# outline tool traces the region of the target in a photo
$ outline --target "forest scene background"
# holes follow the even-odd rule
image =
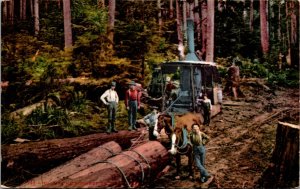
[[[180,59],[179,50],[182,44],[185,48],[184,53],[187,53],[186,25],[185,18],[194,19],[195,31],[195,49],[200,51],[204,60],[216,62],[221,76],[226,78],[226,69],[235,59],[240,61],[241,77],[265,78],[269,86],[275,89],[279,87],[299,87],[299,0],[270,0],[266,1],[250,0],[221,0],[217,1],[191,0],[184,1],[178,0],[67,0],[6,0],[1,2],[2,19],[1,24],[1,129],[2,143],[11,143],[17,137],[33,140],[40,140],[84,135],[90,133],[104,131],[106,122],[106,113],[104,105],[99,101],[99,97],[108,87],[111,81],[117,81],[117,89],[122,101],[127,87],[127,82],[131,80],[141,83],[144,88],[148,86],[151,79],[151,74],[155,66],[162,62]],[[120,103],[118,126],[123,127],[121,123],[126,119],[126,111],[124,103]],[[149,111],[145,105],[139,113],[139,118]],[[207,22],[213,19],[213,25]],[[31,105],[36,108],[30,109]]]
[[[211,144],[213,149],[208,154],[208,169],[216,175],[211,187],[217,188],[236,187],[254,187],[268,165],[274,147],[277,119],[278,115],[287,116],[289,122],[299,124],[299,32],[299,19],[300,9],[298,0],[78,0],[1,0],[1,144],[8,149],[17,143],[42,141],[50,139],[59,139],[105,132],[107,123],[107,110],[99,98],[114,80],[117,84],[116,89],[120,97],[116,125],[119,130],[127,130],[127,112],[124,102],[124,95],[130,80],[140,83],[145,90],[151,82],[151,76],[156,67],[163,62],[183,59],[188,52],[186,19],[194,20],[195,50],[204,61],[215,62],[224,85],[227,77],[227,68],[234,62],[238,63],[241,78],[244,83],[242,87],[245,97],[236,101],[244,106],[224,107],[222,115],[217,116],[210,127],[205,130],[214,140]],[[58,162],[44,167],[34,167],[29,171],[17,164],[13,165],[9,162],[2,167],[5,173],[1,178],[5,185],[15,186],[62,163]],[[174,180],[173,169],[168,176],[160,178],[160,185],[183,187],[193,186],[199,189],[199,183],[188,180]],[[146,96],[142,101],[141,108],[138,112],[138,120],[151,111]],[[235,148],[222,148],[225,144]],[[293,180],[291,186],[298,184]],[[244,144],[241,148],[235,144]],[[233,173],[229,179],[228,172]]]

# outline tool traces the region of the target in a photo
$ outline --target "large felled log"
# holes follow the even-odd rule
[[[272,158],[272,162],[270,166],[264,173],[260,181],[260,185],[265,188],[294,188],[298,186],[299,182],[299,134],[300,126],[288,123],[279,122],[278,124],[276,136],[276,143]]]
[[[105,160],[113,155],[121,152],[122,150],[120,146],[120,145],[113,141],[111,141],[93,149],[88,152],[81,155],[71,160],[66,163],[51,170],[46,173],[43,174],[28,181],[20,186],[22,188],[32,188],[30,187],[38,188],[42,187],[46,183],[51,183],[59,181],[68,176],[76,173],[87,168],[96,162]]]
[[[120,131],[117,133],[110,134],[102,133],[94,134],[81,137],[77,137],[62,139],[56,139],[44,141],[36,142],[31,142],[22,144],[4,145],[1,146],[2,158],[1,166],[2,170],[2,174],[1,175],[2,181],[11,180],[10,184],[20,184],[27,179],[33,178],[33,175],[43,173],[73,158],[105,143],[110,141],[114,141],[120,144],[123,149],[125,149],[131,146],[131,139],[135,138],[141,135],[141,133],[137,131]],[[19,177],[14,180],[10,179],[19,175]]]
[[[113,157],[109,158],[105,161],[100,161],[92,166],[79,172],[69,176],[61,181],[53,183],[49,183],[41,187],[52,188],[82,188],[125,187],[136,187],[142,184],[143,180],[150,179],[159,172],[163,170],[169,159],[169,155],[166,149],[162,145],[162,144],[156,141],[150,141],[139,146],[129,151],[125,151],[120,154]]]

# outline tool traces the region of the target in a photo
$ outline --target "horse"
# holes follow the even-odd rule
[[[182,115],[175,115],[175,116],[168,114],[160,114],[157,119],[157,121],[154,128],[153,135],[157,137],[160,133],[163,128],[171,141],[171,148],[169,152],[176,157],[176,172],[177,176],[174,178],[180,178],[181,170],[180,171],[181,163],[181,156],[185,154],[188,158],[188,162],[189,176],[193,178],[193,156],[192,152],[193,152],[192,146],[188,139],[188,133],[190,133],[194,124],[201,125],[204,121],[202,114],[198,113],[189,113]]]

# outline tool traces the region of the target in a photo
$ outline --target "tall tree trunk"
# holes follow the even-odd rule
[[[183,11],[183,26],[184,42],[184,46],[188,45],[187,44],[187,5],[186,1],[183,1],[183,7],[182,5]]]
[[[174,13],[173,0],[170,0],[170,5],[169,3],[170,12],[169,17],[171,20],[174,16]]]
[[[2,12],[3,10],[2,17],[3,23],[6,24],[7,23],[8,11],[7,12],[8,8],[8,1],[1,1],[2,5]]]
[[[70,0],[63,0],[63,5],[64,21],[64,27],[65,49],[70,48],[72,45],[72,36],[71,19],[71,9]]]
[[[190,18],[190,3],[188,3],[190,2],[186,3],[187,17],[188,18]]]
[[[267,12],[267,8],[268,0],[260,0],[260,18],[261,36],[261,42],[262,50],[263,54],[267,54],[269,50],[269,42],[268,27]]]
[[[183,60],[184,56],[184,48],[183,41],[182,24],[182,14],[181,14],[179,0],[176,0],[176,12],[177,28],[178,45],[179,59],[179,60]]]
[[[158,14],[158,18],[159,32],[161,34],[162,26],[163,22],[162,24],[162,14],[161,10],[162,12],[161,4],[161,0],[157,0],[157,4]]]
[[[22,10],[23,8],[22,12],[23,16],[22,17],[25,21],[26,17],[26,8],[27,4],[26,6],[26,0],[23,0]]]
[[[194,21],[194,6],[195,8],[194,2],[190,2],[192,3],[189,3],[189,18],[193,19]]]
[[[108,11],[109,11],[108,26],[108,39],[110,40],[111,44],[110,46],[109,44],[110,49],[113,49],[114,31],[115,16],[116,0],[109,0]]]
[[[291,45],[295,45],[297,41],[297,25],[296,6],[294,1],[290,1],[290,10],[291,14],[290,12],[291,18]]]
[[[31,17],[34,17],[34,4],[33,0],[29,0],[30,6],[30,13]]]
[[[46,0],[45,3],[45,10],[48,11],[49,0]]]
[[[61,7],[61,0],[57,0],[59,10]],[[64,1],[66,0],[62,0]]]
[[[206,34],[207,32],[207,5],[206,1],[202,1],[201,6],[201,22],[202,38],[202,47],[201,52],[205,57],[206,55],[206,46],[207,40],[206,42],[207,38]]]
[[[40,30],[39,21],[39,0],[34,0],[34,27],[35,35],[38,35]]]
[[[297,15],[296,15],[298,10],[299,2],[297,4],[297,1],[290,1],[290,5],[291,27],[290,25],[291,33],[291,65],[299,67],[299,56],[298,58],[299,50],[299,37],[298,39],[299,32],[298,27],[299,25],[297,23],[299,22],[299,16],[298,18],[298,22],[297,21]]]
[[[199,8],[199,1],[197,0],[195,0],[195,7],[194,18],[196,33],[196,35],[197,33],[196,38],[197,45],[198,47],[201,40],[201,30],[200,23]]]
[[[14,23],[14,0],[10,0],[10,4],[9,15],[10,24],[13,25]]]
[[[20,0],[19,14],[20,18],[19,16],[20,20],[23,20],[23,10],[22,5],[23,7],[23,1],[25,0]]]
[[[286,57],[286,61],[288,66],[289,65],[290,67],[291,63],[291,44],[290,35],[289,24],[290,26],[288,17],[289,15],[289,2],[286,2],[286,26],[287,42],[287,47],[288,51]]]
[[[253,4],[253,0],[251,0],[250,3],[250,16],[249,23],[250,31],[253,32],[253,26],[254,12]]]
[[[281,4],[282,3],[278,2],[278,39],[281,45],[282,38],[281,35]]]
[[[243,18],[244,24],[246,24],[247,16],[246,2],[246,0],[241,0],[243,4]]]
[[[206,61],[211,62],[215,61],[214,60],[214,11],[215,5],[214,1],[208,0],[207,7],[208,11],[207,18],[207,46]]]

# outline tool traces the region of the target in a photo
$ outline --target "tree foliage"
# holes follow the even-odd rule
[[[28,124],[55,124],[60,122],[64,124],[62,131],[76,135],[82,132],[91,125],[89,121],[96,118],[85,119],[86,110],[91,112],[91,103],[85,93],[72,93],[81,87],[56,82],[69,77],[82,77],[87,75],[96,79],[103,79],[108,82],[116,76],[122,75],[125,71],[126,79],[135,79],[147,85],[154,67],[161,62],[178,59],[178,50],[177,25],[175,17],[169,18],[169,1],[161,1],[161,9],[158,9],[157,1],[116,1],[116,10],[113,41],[109,40],[107,35],[108,19],[108,9],[104,6],[99,6],[99,0],[71,0],[73,47],[71,51],[64,51],[64,24],[62,3],[55,1],[39,1],[40,5],[40,31],[38,35],[34,36],[34,18],[28,9],[26,19],[19,19],[19,9],[15,9],[13,22],[5,20],[2,24],[2,36],[1,57],[2,81],[9,81],[9,87],[2,89],[2,111],[4,116],[3,123],[3,135],[8,140],[18,136],[24,136]],[[241,76],[250,77],[258,77],[267,78],[271,86],[299,86],[299,74],[294,68],[299,66],[299,40],[292,44],[289,44],[291,25],[291,15],[299,15],[299,1],[293,0],[295,9],[286,9],[286,2],[279,0],[269,0],[269,21],[270,47],[268,55],[263,55],[260,45],[260,26],[259,1],[253,1],[253,32],[249,26],[249,17],[250,1],[226,0],[223,8],[219,10],[216,4],[215,17],[215,50],[214,59],[217,63],[226,67],[232,63],[234,57],[240,57]],[[47,111],[40,109],[36,110],[26,122],[20,123],[8,118],[9,113],[18,109],[46,99],[49,94],[58,94],[62,97],[70,95],[71,99],[68,103],[55,108],[49,107]],[[292,55],[292,68],[286,63],[289,47],[291,47]],[[278,69],[279,53],[283,53],[282,62],[282,70]],[[50,130],[46,138],[60,136]],[[296,27],[297,32],[293,34],[293,38],[299,38],[299,23]],[[203,1],[199,1],[199,7],[195,7],[194,11],[198,11],[201,16],[201,5]],[[76,120],[70,112],[75,112],[81,120]],[[226,69],[220,69],[221,75],[225,77]],[[162,24],[159,25],[158,15],[161,15]],[[19,131],[20,135],[14,134],[13,130]],[[186,1],[187,5],[195,1]],[[201,42],[196,48],[201,49]],[[63,122],[60,118],[64,119],[69,121]],[[34,133],[40,132],[37,128]],[[38,122],[42,119],[46,122]],[[109,48],[112,44],[113,48]]]

